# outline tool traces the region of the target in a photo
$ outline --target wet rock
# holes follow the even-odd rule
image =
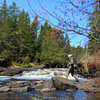
[[[66,91],[70,92],[74,92],[73,91],[72,89],[66,89]]]
[[[7,92],[11,90],[6,86],[2,86],[4,87],[0,87],[0,92]]]
[[[54,86],[57,90],[64,90],[68,89],[77,90],[78,88],[73,82],[67,79],[60,77],[52,77],[52,79]]]
[[[22,73],[24,69],[22,68],[15,68],[17,69],[13,68],[3,68],[3,70],[0,74],[2,76],[14,76],[14,75]]]
[[[9,88],[13,88],[24,87],[24,84],[18,83],[8,83],[6,86]]]
[[[49,88],[45,88],[40,91],[46,92],[50,92],[53,91]]]
[[[12,76],[18,74],[22,73],[23,71],[23,69],[19,68],[15,69],[8,69],[10,70],[6,72],[6,75]],[[10,73],[9,74],[9,72],[10,72]]]
[[[35,86],[36,83],[25,83],[24,86],[33,86],[31,87]]]
[[[13,91],[23,92],[27,92],[32,90],[32,88],[28,86],[26,86],[24,87],[12,88],[10,89]]]
[[[100,93],[100,88],[88,87],[83,89],[85,90],[83,91],[90,93]]]
[[[40,89],[49,88],[51,89],[55,87],[54,86],[52,80],[48,80],[50,81],[45,81],[42,83],[37,84],[32,88],[36,89]]]

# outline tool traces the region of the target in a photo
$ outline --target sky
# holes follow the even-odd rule
[[[10,4],[11,6],[14,1],[16,3],[19,8],[20,6],[20,10],[22,10],[24,8],[25,11],[29,13],[31,20],[31,22],[34,18],[34,15],[30,7],[29,6],[27,1],[29,1],[31,6],[33,10],[37,11],[40,15],[41,13],[45,14],[42,16],[46,16],[46,18],[48,18],[51,22],[55,24],[55,25],[58,24],[58,21],[54,18],[46,14],[45,10],[44,12],[43,10],[38,3],[37,0],[6,0],[8,7]],[[72,35],[68,34],[70,41],[71,46],[78,47],[76,46],[80,46],[84,47],[86,43],[87,45],[88,42],[88,38],[84,36],[75,34],[70,34]],[[54,8],[55,10],[55,5],[60,6],[56,1],[58,0],[40,0],[42,4],[45,9],[49,10],[49,12],[53,12]],[[82,20],[84,21],[80,23],[84,26],[83,27],[85,26],[87,22],[86,23],[86,19],[84,20]],[[61,16],[63,16],[60,12],[56,10],[56,13]],[[0,0],[0,6],[1,4],[1,3],[5,0]],[[65,0],[61,0],[59,1],[63,1]]]

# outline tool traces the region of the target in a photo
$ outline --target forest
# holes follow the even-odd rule
[[[48,66],[49,67],[53,66],[56,67],[64,67],[66,66],[68,57],[67,56],[68,54],[72,54],[74,58],[75,64],[79,62],[79,60],[85,56],[94,54],[100,50],[100,32],[96,31],[95,28],[96,28],[93,23],[95,19],[96,20],[99,20],[97,24],[96,22],[96,26],[100,26],[100,16],[98,17],[91,17],[91,16],[86,20],[89,20],[89,26],[91,29],[90,34],[91,32],[93,33],[92,35],[99,39],[99,41],[94,39],[94,38],[89,37],[88,45],[87,43],[84,48],[80,46],[74,47],[70,45],[70,41],[67,32],[66,33],[59,29],[55,28],[46,21],[44,22],[46,23],[42,23],[38,20],[38,16],[34,15],[35,16],[33,20],[30,20],[30,17],[27,11],[26,13],[25,10],[20,10],[20,7],[17,6],[15,2],[13,2],[13,4],[9,6],[7,5],[6,0],[4,0],[4,1],[0,7],[0,58],[2,59],[6,59],[12,63],[17,65],[20,64],[24,65],[24,67],[31,67],[30,63],[37,64],[44,64]],[[94,13],[100,14],[100,12],[96,10],[94,10]],[[97,5],[94,7],[98,7]],[[94,31],[95,29],[95,33]]]

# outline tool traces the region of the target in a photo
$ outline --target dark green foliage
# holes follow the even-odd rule
[[[96,53],[99,48],[100,50],[100,0],[97,0],[97,2],[94,8],[93,15],[94,13],[94,16],[90,16],[88,19],[89,21],[89,25],[87,26],[89,26],[91,30],[90,33],[92,33],[93,37],[97,38],[95,39],[91,37],[88,39],[90,39],[88,44],[89,50],[89,51],[92,55],[95,51]]]
[[[51,67],[53,65],[58,66],[66,64],[66,58],[69,53],[68,51],[69,51],[67,47],[67,41],[65,37],[63,36],[61,32],[54,28],[53,28],[49,30],[48,28],[48,32],[47,30],[44,36],[43,34],[43,38],[41,47],[41,51],[40,58],[43,63],[49,65]]]
[[[39,29],[36,29],[38,23],[36,24],[32,24],[34,23],[36,22],[37,18],[37,16],[34,20],[33,23],[31,24],[29,15],[24,10],[23,8],[22,12],[17,6],[15,2],[10,6],[8,7],[6,3],[6,0],[4,0],[4,1],[1,6],[0,9],[0,57],[12,60],[13,61],[14,61],[22,63],[24,61],[26,56],[29,55],[29,59],[33,59],[35,55],[35,51],[36,52],[34,48],[37,48],[35,47],[35,43],[37,36],[36,38],[37,34],[37,30]]]
[[[30,21],[30,19],[29,14],[24,11],[24,10],[25,9],[21,10],[17,6],[15,2],[11,5],[8,7],[6,3],[6,0],[4,0],[0,8],[0,57],[7,59],[9,59],[14,62],[20,64],[22,64],[23,67],[32,67],[32,66],[28,64],[31,62],[39,63],[43,63],[52,66],[52,64],[56,66],[59,66],[66,65],[67,56],[70,52],[71,50],[70,43],[67,33],[65,37],[63,32],[62,31],[55,28],[52,28],[51,25],[48,24],[48,22],[45,22],[44,25],[39,26],[40,24],[38,20],[38,18],[36,15],[33,21]],[[25,65],[26,64],[28,65]]]

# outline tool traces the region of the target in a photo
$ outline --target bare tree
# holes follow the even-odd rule
[[[31,3],[30,5],[30,0],[27,0],[29,6],[32,12],[35,14],[40,18],[44,20],[49,22],[52,25],[63,31],[65,31],[70,34],[77,34],[92,38],[96,40],[100,41],[100,39],[96,38],[90,31],[90,29],[88,26],[87,28],[89,21],[86,19],[90,16],[92,16],[93,19],[95,16],[99,16],[100,18],[100,15],[95,14],[94,12],[95,6],[98,2],[98,0],[50,0],[53,1],[57,2],[55,4],[55,6],[54,8],[51,12],[50,10],[46,8],[46,4],[44,5],[43,5],[44,0],[37,0],[38,3],[42,10],[41,11],[37,11],[33,9]],[[55,23],[50,20],[47,16],[51,16],[52,18],[57,19],[55,20],[59,23],[57,24]],[[97,27],[96,29],[99,33],[100,31],[100,27]]]

